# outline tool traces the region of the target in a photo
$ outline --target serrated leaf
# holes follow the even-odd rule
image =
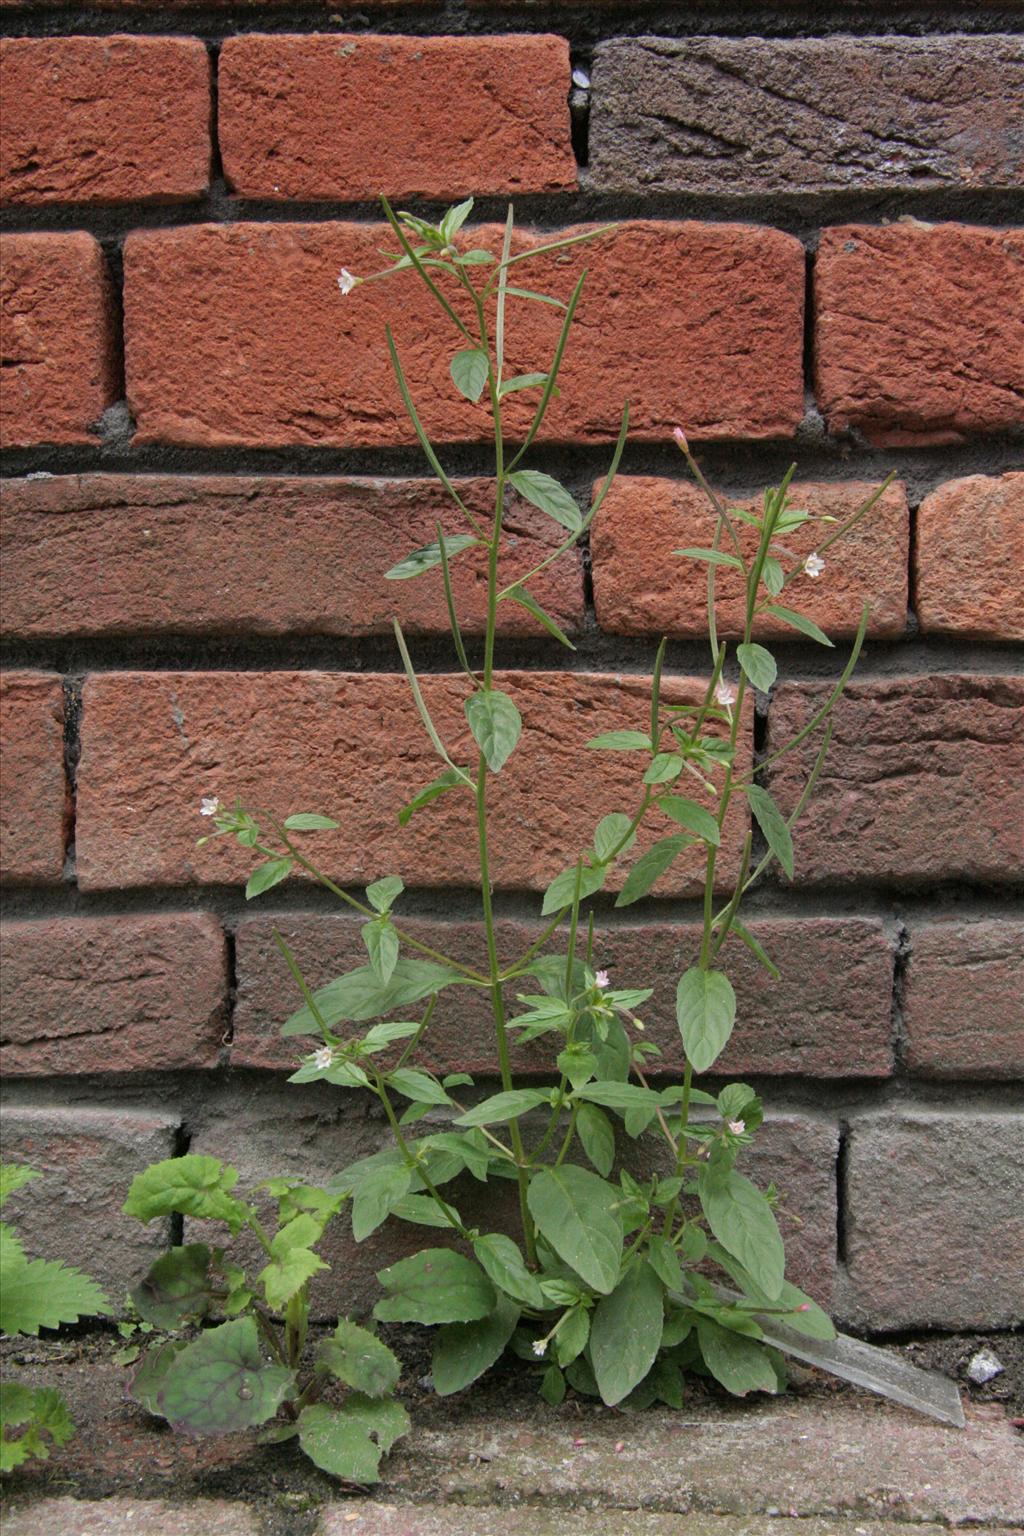
[[[476,690],[465,702],[464,710],[473,737],[484,756],[492,772],[499,772],[517,745],[522,730],[522,721],[518,710],[509,696],[497,690]]]
[[[687,1058],[699,1074],[708,1071],[727,1043],[732,1031],[736,1014],[736,1002],[734,990],[727,976],[721,972],[693,967],[684,973],[677,986],[676,1005],[677,1020]]]
[[[191,1244],[172,1248],[154,1263],[141,1283],[130,1292],[130,1298],[140,1318],[158,1327],[170,1330],[187,1320],[197,1320],[208,1315],[212,1305],[210,1270],[211,1250],[204,1244]]]
[[[439,1329],[434,1342],[432,1361],[432,1374],[435,1390],[441,1396],[453,1394],[471,1384],[500,1358],[519,1320],[520,1308],[506,1296],[499,1296],[495,1310],[490,1316],[474,1322],[451,1324]]]
[[[112,1309],[106,1295],[90,1277],[59,1262],[42,1259],[26,1259],[23,1254],[13,1255],[8,1247],[0,1278],[0,1333],[37,1335],[40,1327],[57,1328],[62,1324],[77,1322],[80,1317],[108,1315]]]
[[[355,1242],[362,1242],[385,1221],[395,1205],[409,1192],[412,1181],[412,1171],[406,1166],[400,1163],[384,1165],[373,1170],[361,1181],[354,1194],[352,1212],[352,1230]]]
[[[686,797],[673,795],[660,797],[657,802],[663,812],[702,840],[716,847],[720,846],[721,830],[716,816],[704,806]]]
[[[569,1163],[559,1168],[543,1168],[531,1181],[528,1194],[529,1208],[539,1230],[555,1253],[578,1274],[585,1284],[602,1293],[609,1293],[617,1284],[623,1244],[622,1227],[611,1208],[619,1198],[618,1191],[596,1175]]]
[[[511,473],[507,478],[514,488],[525,500],[550,516],[561,526],[572,532],[580,532],[584,523],[578,505],[568,491],[553,477],[538,471],[522,470]]]
[[[322,1341],[317,1351],[318,1368],[323,1368],[349,1387],[371,1399],[393,1392],[401,1375],[401,1365],[394,1353],[370,1331],[346,1319],[341,1319],[331,1335]]]
[[[338,1409],[322,1404],[309,1405],[302,1410],[297,1421],[299,1442],[307,1456],[320,1468],[337,1477],[352,1483],[371,1484],[379,1481],[379,1466],[382,1455],[387,1453],[398,1438],[408,1433],[410,1422],[406,1409],[394,1399],[371,1399],[352,1393]]]
[[[800,613],[779,605],[766,605],[765,611],[811,639],[830,648],[834,648],[833,643],[823,631],[812,621]]]
[[[593,1315],[590,1334],[590,1357],[602,1401],[611,1406],[623,1400],[647,1375],[657,1356],[661,1341],[663,1322],[663,1286],[651,1266],[635,1262],[611,1293],[598,1302]]]
[[[457,352],[452,359],[450,365],[450,373],[457,389],[464,397],[474,403],[479,400],[487,383],[489,368],[489,359],[487,353],[480,349],[473,348]]]
[[[328,817],[314,813],[301,813],[292,815],[285,819],[283,825],[286,830],[293,831],[332,830],[338,828],[340,824]]]
[[[704,1362],[713,1377],[733,1395],[743,1396],[752,1391],[777,1392],[777,1379],[765,1347],[754,1340],[722,1327],[712,1319],[700,1315],[697,1321],[697,1333]]]
[[[383,1321],[410,1321],[430,1324],[473,1321],[490,1315],[497,1303],[497,1296],[490,1280],[478,1264],[461,1254],[444,1247],[424,1250],[379,1272],[376,1277],[388,1294],[374,1307],[374,1316]]]
[[[133,1179],[123,1209],[126,1214],[145,1222],[174,1213],[227,1222],[233,1237],[246,1222],[250,1208],[229,1193],[237,1182],[238,1172],[210,1156],[190,1154],[179,1158],[164,1160],[152,1165]]]
[[[771,852],[775,855],[788,877],[792,880],[794,873],[794,852],[791,832],[784,817],[768,791],[757,785],[751,784],[744,788],[753,813]]]
[[[268,1306],[275,1311],[283,1310],[289,1302],[315,1274],[329,1267],[310,1249],[294,1248],[267,1264],[257,1277],[258,1282],[262,1284]]]
[[[66,1443],[75,1430],[64,1401],[59,1392],[51,1388],[26,1386],[19,1382],[5,1382],[0,1387],[0,1472],[7,1473],[31,1457],[42,1460],[49,1459],[50,1441],[56,1448]],[[19,1427],[23,1432],[15,1438],[10,1438],[9,1430]]]
[[[765,647],[753,643],[737,645],[736,655],[740,665],[751,683],[762,692],[769,692],[777,677],[777,665],[774,658]]]
[[[618,730],[601,734],[587,741],[586,748],[596,750],[631,751],[651,751],[651,738],[643,733],[631,730]]]
[[[283,1399],[295,1390],[295,1374],[283,1366],[269,1365],[263,1360],[256,1323],[252,1317],[243,1317],[204,1332],[175,1357],[156,1396],[159,1410],[174,1426],[196,1433],[227,1433],[259,1425],[274,1416]]]
[[[689,841],[684,835],[672,835],[656,842],[633,866],[616,900],[615,907],[620,908],[631,904],[645,896],[656,882],[668,869]]]
[[[596,1104],[582,1101],[577,1110],[576,1130],[587,1157],[601,1176],[607,1178],[614,1164],[615,1152],[615,1138],[613,1128],[608,1118]]]
[[[9,1196],[30,1182],[42,1176],[35,1169],[22,1165],[7,1163],[0,1165],[0,1208],[2,1208]]]
[[[385,580],[406,580],[414,578],[442,564],[441,544],[436,541],[410,553],[385,573]],[[450,562],[458,554],[482,541],[472,534],[445,535],[445,551]]]
[[[543,1310],[547,1304],[536,1277],[527,1269],[518,1245],[509,1237],[503,1234],[491,1233],[474,1239],[473,1248],[478,1261],[496,1286],[521,1305]]]
[[[471,1127],[503,1123],[519,1117],[540,1104],[548,1102],[548,1092],[540,1090],[524,1089],[506,1091],[493,1095],[455,1119],[454,1124]]]
[[[542,916],[546,916],[572,904],[576,888],[577,870],[575,865],[557,876],[546,889],[542,904]],[[584,863],[580,876],[580,901],[584,900],[602,888],[607,874],[607,864],[592,866]]]
[[[725,1171],[706,1165],[699,1170],[698,1183],[701,1206],[713,1234],[726,1250],[738,1260],[774,1306],[780,1296],[784,1280],[785,1256],[783,1243],[774,1214],[766,1198],[748,1178],[732,1169]]]
[[[293,860],[289,857],[281,857],[267,860],[256,868],[250,876],[245,886],[245,899],[250,900],[272,888],[287,878],[293,867]]]

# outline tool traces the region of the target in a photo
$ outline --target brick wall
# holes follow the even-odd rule
[[[23,1230],[120,1287],[169,1234],[128,1228],[117,1212],[128,1177],[147,1160],[190,1146],[235,1158],[250,1175],[328,1172],[382,1142],[380,1123],[327,1092],[284,1085],[291,1057],[276,1029],[296,1003],[270,934],[278,925],[315,982],[356,962],[359,926],[298,881],[247,908],[238,850],[195,847],[201,795],[338,813],[343,828],[320,844],[329,872],[352,887],[396,869],[406,877],[411,928],[427,943],[481,950],[467,828],[443,805],[398,843],[394,810],[428,765],[389,636],[396,591],[381,574],[446,515],[397,400],[381,335],[394,323],[423,416],[470,502],[488,496],[481,414],[455,398],[423,337],[428,315],[411,283],[338,294],[337,269],[369,270],[382,239],[377,193],[436,207],[472,192],[486,227],[515,199],[523,242],[615,218],[619,234],[590,248],[581,332],[535,460],[589,498],[628,394],[634,425],[622,472],[583,552],[551,568],[538,595],[578,645],[571,661],[517,609],[500,642],[528,734],[496,797],[500,940],[510,950],[538,927],[537,892],[575,850],[577,806],[613,807],[619,764],[575,763],[569,744],[642,711],[656,638],[669,634],[668,685],[683,699],[707,663],[699,584],[663,552],[706,540],[707,522],[669,435],[684,424],[710,477],[741,503],[798,460],[798,497],[841,517],[894,467],[899,475],[870,524],[839,549],[813,594],[813,618],[848,639],[866,599],[874,610],[858,675],[837,713],[834,748],[798,841],[796,880],[769,882],[748,920],[783,969],[780,982],[738,961],[739,1024],[721,1069],[761,1085],[772,1112],[754,1172],[787,1190],[794,1274],[851,1325],[870,1330],[1004,1327],[1024,1318],[1024,921],[1024,341],[1021,7],[837,0],[817,6],[432,3],[279,6],[257,0],[110,0],[84,7],[0,0],[5,117],[0,169],[3,270],[3,794],[5,1146],[52,1174],[51,1202],[26,1203]],[[677,1065],[672,993],[696,932],[693,871],[682,864],[655,898],[620,915],[599,906],[599,950],[616,977],[657,979],[647,1027]],[[783,680],[744,725],[743,751],[763,754],[809,717],[831,674],[816,646],[782,641]],[[438,588],[414,583],[397,594],[434,709],[445,718],[455,696]],[[431,1038],[432,1066],[493,1077],[497,1064],[479,1012],[452,1002]],[[382,1240],[357,1253],[337,1239],[348,1304],[366,1302]],[[515,558],[527,570],[552,537],[543,519],[519,509]],[[481,630],[480,573],[470,556],[458,567],[467,636]],[[550,346],[554,318],[542,310],[513,339],[531,365]],[[798,793],[797,753],[770,774],[783,805]],[[736,820],[720,864],[727,875],[745,828]]]

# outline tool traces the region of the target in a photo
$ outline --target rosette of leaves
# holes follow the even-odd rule
[[[57,1261],[29,1257],[18,1235],[7,1222],[0,1222],[0,1331],[4,1334],[38,1336],[40,1328],[55,1329],[83,1318],[108,1314],[111,1306],[101,1288],[83,1272]],[[47,1459],[52,1446],[63,1446],[75,1429],[61,1393],[46,1387],[34,1387],[6,1379],[0,1386],[0,1471],[7,1472],[30,1458]],[[0,1164],[0,1204],[40,1174],[24,1165]]]
[[[130,1296],[137,1316],[162,1332],[129,1379],[129,1396],[182,1432],[199,1435],[259,1429],[264,1443],[294,1439],[316,1465],[340,1479],[361,1484],[376,1482],[381,1458],[409,1427],[407,1411],[394,1397],[401,1366],[391,1350],[370,1330],[344,1318],[314,1349],[307,1349],[310,1279],[328,1267],[315,1248],[347,1196],[288,1179],[271,1179],[259,1187],[276,1208],[274,1227],[266,1228],[255,1206],[237,1194],[238,1172],[213,1157],[190,1155],[153,1164],[133,1181],[124,1210],[144,1222],[174,1214],[225,1225],[229,1243],[246,1229],[256,1236],[266,1261],[252,1278],[224,1247],[195,1242],[172,1248],[156,1261]]]

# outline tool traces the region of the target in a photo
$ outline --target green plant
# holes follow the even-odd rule
[[[85,1316],[101,1316],[111,1311],[105,1294],[86,1274],[56,1261],[28,1257],[13,1227],[0,1221],[0,1331],[4,1334],[37,1336],[41,1328],[54,1329]],[[4,1381],[0,1387],[0,1471],[8,1472],[31,1457],[48,1459],[51,1444],[62,1447],[75,1430],[62,1395],[53,1388],[28,1386],[18,1381]],[[1,1164],[0,1169],[0,1208],[18,1190],[40,1174],[23,1165]]]
[[[152,1346],[131,1378],[128,1394],[150,1411],[191,1434],[222,1433],[268,1425],[260,1439],[274,1443],[296,1437],[305,1454],[324,1470],[360,1483],[376,1481],[379,1458],[408,1427],[407,1411],[393,1397],[401,1369],[394,1355],[374,1334],[345,1319],[309,1353],[306,1348],[309,1318],[308,1282],[328,1266],[315,1250],[345,1197],[292,1180],[271,1179],[259,1187],[276,1205],[276,1227],[267,1232],[254,1206],[234,1193],[239,1173],[212,1157],[189,1155],[154,1164],[133,1180],[124,1211],[144,1222],[174,1214],[225,1224],[232,1240],[245,1230],[254,1234],[266,1261],[254,1279],[220,1247],[198,1242],[172,1248],[158,1259],[129,1298],[141,1324],[170,1334],[218,1316],[224,1319],[189,1339],[165,1336]],[[331,1384],[342,1384],[347,1393],[340,1404],[321,1401]]]
[[[773,753],[772,762],[818,730],[821,748],[799,804],[786,816],[740,754],[740,726],[750,694],[776,682],[776,659],[753,635],[763,614],[826,647],[831,643],[815,624],[780,599],[822,573],[823,552],[869,511],[889,480],[842,526],[822,526],[814,555],[797,559],[786,543],[814,514],[790,504],[791,473],[765,493],[760,512],[728,506],[708,486],[681,430],[675,437],[709,503],[713,530],[708,546],[674,552],[706,564],[711,669],[700,697],[683,703],[664,683],[665,643],[657,650],[648,716],[587,742],[587,750],[628,754],[637,764],[636,803],[600,819],[585,850],[547,887],[539,936],[516,958],[499,956],[492,890],[488,789],[518,747],[523,725],[515,700],[495,684],[495,640],[500,604],[517,603],[557,642],[572,644],[530,590],[530,582],[586,533],[617,470],[628,431],[627,407],[607,477],[587,514],[558,480],[523,463],[552,399],[586,273],[565,298],[518,287],[517,266],[610,231],[515,248],[511,209],[500,253],[460,245],[469,200],[433,224],[383,205],[399,248],[379,280],[406,271],[423,283],[455,336],[449,371],[456,391],[491,415],[494,445],[494,513],[487,527],[463,500],[423,429],[389,328],[387,342],[402,400],[430,465],[451,499],[460,521],[387,572],[394,581],[431,576],[443,585],[475,759],[446,746],[428,708],[399,623],[394,631],[413,702],[441,769],[399,813],[403,826],[443,796],[463,797],[476,836],[487,963],[482,970],[427,946],[395,918],[404,883],[385,875],[358,897],[336,885],[307,853],[307,835],[339,825],[318,812],[276,816],[206,797],[213,836],[229,835],[261,857],[246,886],[251,899],[301,870],[363,916],[367,963],[313,991],[281,936],[276,940],[304,1002],[282,1029],[287,1038],[320,1038],[290,1081],[323,1082],[376,1097],[392,1131],[392,1146],[341,1171],[327,1186],[338,1200],[350,1200],[353,1237],[360,1242],[390,1218],[437,1228],[458,1245],[430,1247],[381,1271],[377,1320],[436,1326],[433,1376],[441,1394],[465,1388],[510,1347],[536,1368],[543,1397],[557,1403],[569,1386],[612,1403],[681,1402],[683,1371],[708,1373],[734,1394],[778,1390],[785,1380],[782,1350],[806,1355],[835,1334],[823,1311],[787,1280],[774,1190],[762,1191],[735,1166],[763,1122],[762,1102],[743,1082],[706,1092],[693,1079],[713,1069],[733,1030],[737,1001],[725,967],[735,945],[745,946],[774,977],[775,965],[739,917],[743,897],[774,861],[793,874],[793,831],[829,749],[830,716],[862,649],[867,613],[830,697],[799,736]],[[675,993],[685,1065],[681,1081],[665,1082],[638,1013],[653,993],[649,985],[612,986],[596,955],[592,900],[617,872],[619,909],[645,897],[685,849],[703,862],[703,932]],[[478,1102],[465,1101],[466,1074],[438,1078],[419,1056],[447,989],[472,988],[490,1003],[501,1088]],[[532,571],[502,585],[505,503],[513,492],[556,521],[565,537]],[[512,1181],[519,1197],[519,1238],[469,1225],[445,1187],[462,1174]],[[546,370],[506,376],[511,307],[540,303],[562,315],[560,334]],[[460,626],[450,567],[471,547],[487,557],[487,610],[481,654],[474,665]],[[723,566],[739,575],[745,595],[742,635],[732,656],[719,634],[716,575]],[[727,813],[741,799],[752,819],[729,894],[717,900]],[[513,1046],[542,1038],[553,1043],[550,1085],[515,1087]],[[627,1141],[653,1138],[662,1151],[644,1178],[618,1167],[618,1121]],[[514,450],[506,441],[502,410],[510,394],[535,395],[533,419]],[[652,821],[658,836],[636,857],[633,846]],[[366,282],[342,271],[343,295]],[[521,1011],[507,1015],[508,989],[514,989]],[[410,1129],[429,1118],[444,1128]],[[754,855],[754,825],[765,845]]]

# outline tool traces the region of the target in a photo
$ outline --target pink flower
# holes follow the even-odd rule
[[[607,989],[610,985],[610,980],[609,973],[605,970],[598,970],[595,975],[595,985],[601,989]]]
[[[673,431],[673,438],[682,451],[686,452],[688,449],[688,440],[682,428],[678,426]]]
[[[746,1128],[745,1123],[742,1119],[727,1122],[727,1127],[731,1134],[738,1136],[744,1134]]]

